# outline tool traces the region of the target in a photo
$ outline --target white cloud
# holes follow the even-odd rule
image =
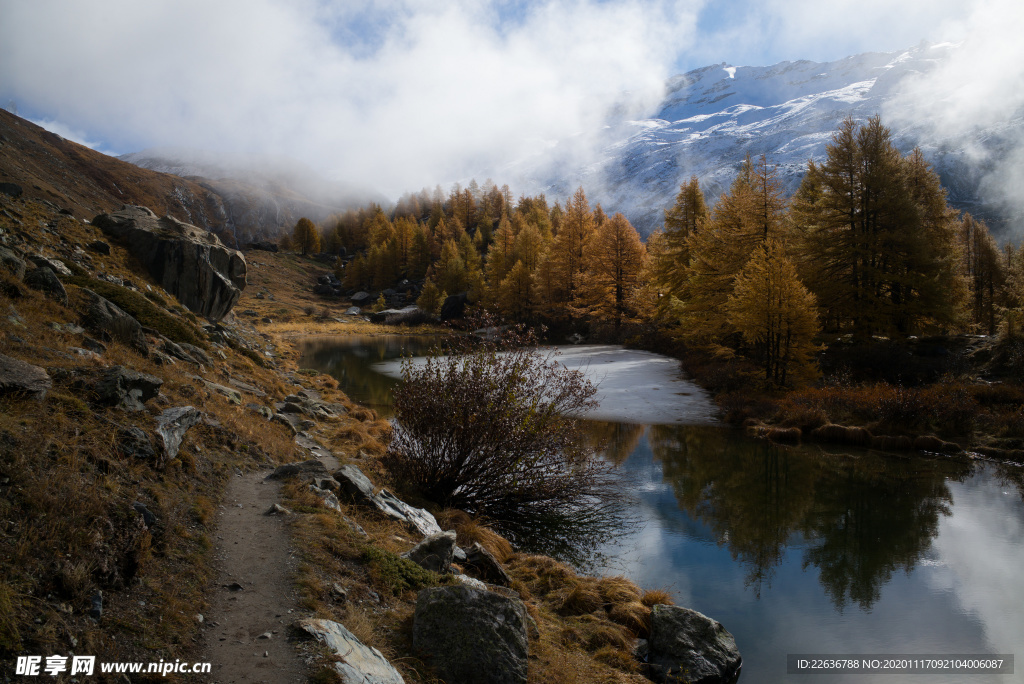
[[[394,0],[386,4],[271,0],[173,1],[139,3],[129,0],[83,3],[40,0],[29,3],[5,2],[0,39],[0,94],[14,96],[21,105],[130,150],[157,145],[181,145],[242,153],[287,154],[351,180],[395,191],[420,187],[521,157],[544,142],[595,129],[608,108],[627,91],[641,104],[659,98],[676,46],[691,39],[695,18],[685,2],[625,0],[558,0],[521,7],[481,0],[446,3]],[[495,21],[502,10],[508,21]]]

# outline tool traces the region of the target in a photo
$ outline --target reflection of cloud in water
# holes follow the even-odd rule
[[[610,345],[557,346],[559,361],[569,369],[582,371],[598,388],[598,407],[584,416],[591,420],[614,421],[627,423],[704,425],[717,423],[717,408],[707,391],[683,378],[679,361],[662,355]],[[400,377],[400,360],[373,364],[374,370],[393,377]]]
[[[1024,583],[1021,579],[1021,570],[1024,566],[1024,510],[1019,493],[995,480],[975,478],[964,483],[951,483],[955,503],[954,516],[942,518],[939,535],[933,544],[940,566],[929,569],[928,580],[937,590],[952,593],[964,612],[973,615],[982,625],[993,652],[1022,654],[1020,647],[1024,640]]]

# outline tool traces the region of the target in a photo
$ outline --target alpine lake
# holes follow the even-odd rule
[[[576,548],[531,548],[564,558],[590,574],[623,574],[644,588],[668,589],[677,603],[719,620],[734,636],[743,658],[741,682],[788,682],[1024,682],[1024,663],[1011,674],[860,674],[832,671],[806,675],[787,673],[787,656],[934,657],[1024,655],[1024,468],[959,457],[897,454],[823,445],[779,446],[717,422],[708,394],[681,377],[676,360],[610,346],[563,347],[566,366],[583,368],[598,386],[601,408],[587,422],[590,435],[619,474],[626,512],[617,528],[555,536]],[[299,342],[300,366],[333,375],[350,398],[387,416],[399,358],[424,354],[437,338],[390,335],[367,337],[317,337]]]

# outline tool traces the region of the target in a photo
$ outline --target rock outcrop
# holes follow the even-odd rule
[[[107,370],[95,387],[98,397],[101,402],[131,411],[143,411],[145,402],[157,396],[160,388],[163,384],[163,380],[155,376],[119,366],[115,366]]]
[[[696,611],[678,606],[655,605],[652,610],[651,635],[648,646],[651,678],[658,682],[686,682],[690,684],[731,684],[738,679],[742,663],[741,657],[733,637],[720,623]]]
[[[149,208],[126,205],[115,213],[97,215],[92,222],[106,233],[121,240],[144,265],[163,288],[175,296],[190,310],[212,321],[218,321],[228,313],[237,301],[246,284],[246,261],[239,251],[225,247],[216,236],[202,229],[167,216],[159,219]]]
[[[430,535],[410,550],[401,554],[402,557],[411,560],[427,570],[438,573],[446,573],[450,571],[450,566],[453,561],[456,544],[456,534],[453,530],[436,534]]]
[[[338,657],[332,665],[344,684],[404,684],[404,679],[377,649],[365,645],[342,625],[333,621],[322,619],[308,619],[300,622],[299,627],[326,645]]]
[[[52,380],[44,369],[14,358],[0,354],[0,396],[9,394],[26,396],[38,400],[43,400],[52,385]]]
[[[92,298],[83,321],[84,325],[88,328],[99,333],[107,341],[111,339],[117,339],[135,349],[143,356],[148,356],[149,352],[147,340],[140,323],[132,316],[105,298],[83,287],[83,292]]]
[[[157,434],[162,438],[166,460],[169,461],[176,457],[185,433],[189,428],[197,424],[202,418],[202,413],[192,406],[184,406],[165,410],[157,418]]]
[[[418,595],[413,624],[413,647],[430,664],[444,680],[464,684],[525,684],[527,677],[528,640],[526,609],[521,600],[463,585],[423,589]]]

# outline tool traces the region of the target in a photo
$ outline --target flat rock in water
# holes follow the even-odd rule
[[[44,369],[14,358],[0,354],[0,395],[21,395],[38,400],[43,400],[52,385],[52,380]]]
[[[443,680],[464,684],[525,684],[527,680],[528,639],[527,632],[527,612],[521,600],[462,585],[423,589],[418,595],[413,624],[413,648],[433,666]]]
[[[678,606],[655,605],[652,610],[652,623],[649,644],[649,658],[652,680],[659,682],[685,682],[695,684],[731,684],[739,678],[742,660],[733,637],[720,623],[696,611]]]
[[[321,619],[307,619],[298,623],[299,627],[323,643],[337,655],[339,660],[332,665],[344,684],[404,684],[404,679],[378,650],[365,645],[342,625],[333,621]]]

